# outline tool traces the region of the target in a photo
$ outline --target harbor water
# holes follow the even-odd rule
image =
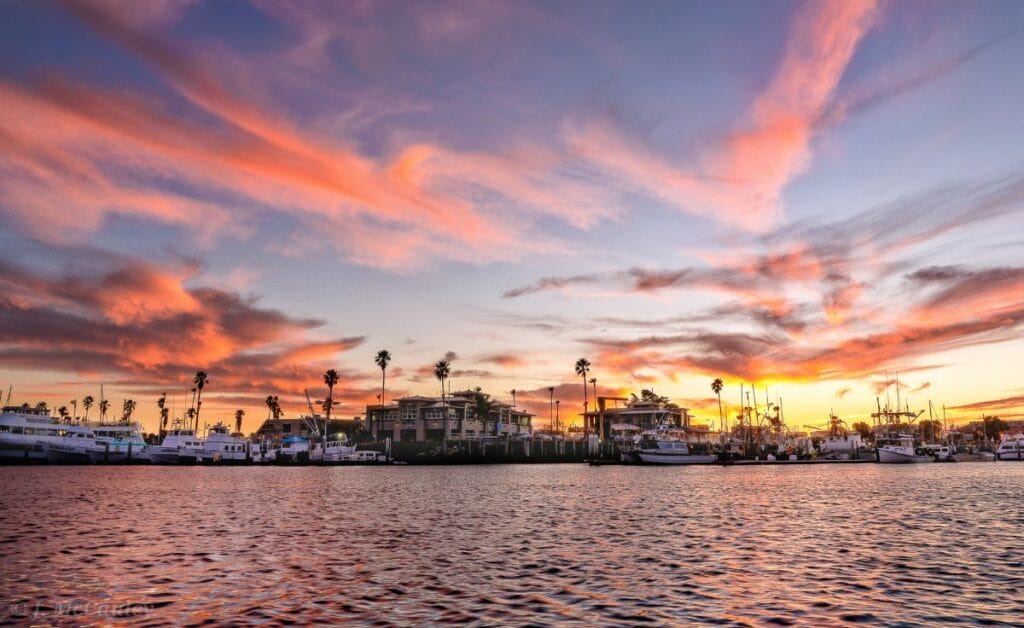
[[[0,467],[0,578],[4,599],[0,618],[9,622],[193,624],[230,619],[257,622],[346,622],[387,625],[463,622],[473,624],[810,624],[864,623],[918,625],[946,622],[1023,624],[1024,612],[1024,463],[964,463],[954,464],[651,468],[647,467],[564,465],[291,468],[65,467]]]

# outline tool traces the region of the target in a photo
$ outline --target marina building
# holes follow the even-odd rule
[[[255,432],[256,437],[274,446],[279,446],[285,437],[294,436],[308,439],[314,436],[315,432],[314,419],[322,429],[324,417],[318,416],[312,418],[304,416],[296,418],[267,418]],[[343,432],[352,437],[354,433],[362,428],[362,423],[358,418],[354,420],[337,419],[331,418],[328,428],[328,434]]]
[[[502,437],[529,438],[533,432],[533,414],[504,402],[493,400],[490,395],[479,390],[454,391],[443,398],[415,395],[398,398],[392,404],[368,405],[366,409],[367,426],[374,438],[382,439],[390,436],[395,442],[412,441],[441,440],[446,437],[456,439],[481,439]]]
[[[640,431],[653,429],[659,426],[673,428],[686,433],[686,441],[695,443],[708,442],[710,438],[710,431],[707,426],[694,424],[689,409],[680,406],[645,389],[640,396],[622,397],[598,396],[597,401],[597,409],[589,410],[584,416],[584,427],[587,433],[597,433],[602,440],[611,438],[613,432]]]

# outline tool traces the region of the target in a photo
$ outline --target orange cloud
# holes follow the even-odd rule
[[[874,0],[809,2],[794,20],[783,57],[772,80],[753,103],[746,128],[731,133],[721,147],[701,155],[699,168],[680,168],[637,140],[630,139],[606,123],[571,124],[566,127],[566,138],[578,154],[625,182],[674,203],[682,210],[724,220],[741,228],[763,230],[775,222],[779,214],[782,189],[810,166],[812,137],[831,101],[841,77],[859,43],[878,15],[878,3]]]

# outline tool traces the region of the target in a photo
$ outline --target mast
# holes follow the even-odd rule
[[[896,373],[896,410],[899,411],[903,409],[899,402],[899,370]]]

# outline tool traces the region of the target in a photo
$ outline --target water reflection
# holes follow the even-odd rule
[[[0,495],[0,569],[7,603],[0,613],[4,620],[77,623],[125,617],[155,623],[196,623],[231,616],[256,621],[346,621],[393,624],[441,622],[494,623],[788,623],[984,621],[1014,623],[1024,618],[1024,555],[1019,535],[1024,528],[1024,464],[966,464],[949,465],[711,468],[536,466],[345,468],[2,468],[5,490]]]

